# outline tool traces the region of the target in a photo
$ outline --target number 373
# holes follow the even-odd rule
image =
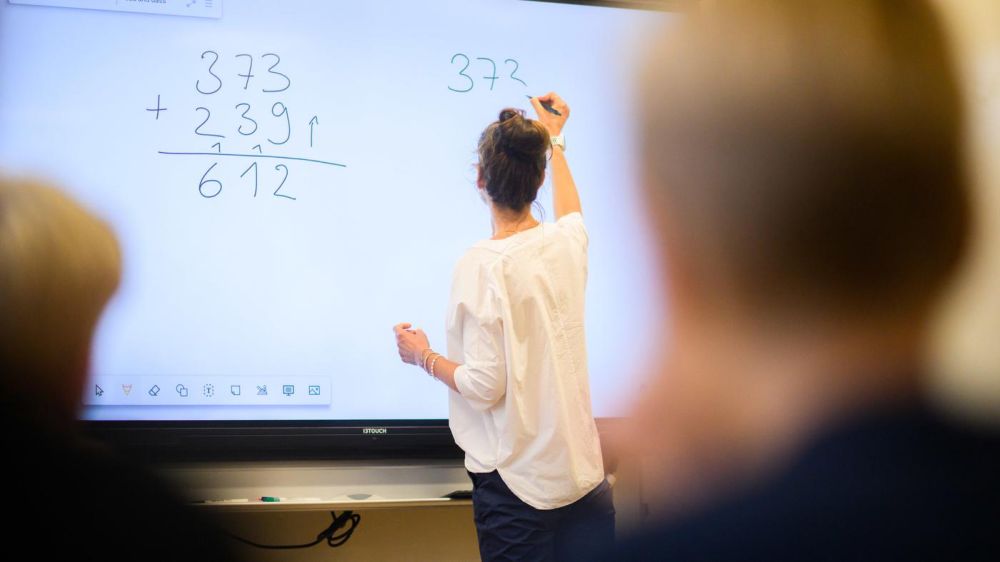
[[[449,85],[448,89],[454,92],[463,93],[471,91],[477,82],[469,73],[472,60],[466,55],[462,53],[457,53],[451,57],[451,64],[458,69],[458,75],[453,81],[454,85]],[[485,57],[476,57],[477,67],[488,68],[490,73],[480,78],[489,81],[489,89],[492,91],[497,80],[504,77],[498,75],[497,63],[492,59]],[[519,68],[518,61],[509,57],[504,62],[504,67],[509,70],[508,78],[526,87],[526,83],[517,75]]]

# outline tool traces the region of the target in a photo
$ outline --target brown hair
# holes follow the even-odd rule
[[[501,111],[497,121],[490,124],[482,133],[478,146],[480,176],[486,190],[493,202],[502,207],[519,212],[536,200],[538,190],[544,180],[546,157],[550,142],[548,132],[541,123],[525,117],[522,110],[508,108]]]
[[[970,203],[963,157],[963,107],[946,39],[932,7],[925,1],[732,0],[691,15],[681,27],[669,29],[649,60],[642,91],[645,180],[656,219],[668,222],[700,285],[710,285],[716,296],[766,311],[805,310],[836,314],[908,315],[928,309],[946,284],[963,255],[970,227]]]

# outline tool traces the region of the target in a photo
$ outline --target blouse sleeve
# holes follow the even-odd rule
[[[487,410],[505,396],[507,381],[502,318],[499,301],[495,290],[489,288],[475,310],[467,309],[462,328],[464,362],[454,371],[454,381],[460,395],[478,410]]]
[[[556,223],[557,228],[580,247],[582,250],[586,251],[589,243],[589,239],[581,212],[571,212],[559,218]]]

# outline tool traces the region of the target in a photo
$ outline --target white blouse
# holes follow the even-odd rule
[[[591,410],[584,328],[584,299],[587,271],[587,233],[580,213],[569,213],[554,223],[545,223],[500,240],[484,240],[471,247],[456,265],[447,319],[448,357],[462,365],[454,372],[458,392],[450,391],[450,426],[457,443],[466,453],[465,467],[476,474],[497,470],[508,487],[522,500],[537,509],[553,509],[573,503],[596,487],[604,477],[599,437]]]

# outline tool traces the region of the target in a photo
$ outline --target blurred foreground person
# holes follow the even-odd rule
[[[940,21],[925,0],[753,0],[712,3],[668,30],[650,56],[642,88],[644,186],[659,247],[672,324],[670,349],[635,414],[637,442],[648,465],[657,522],[607,559],[708,560],[835,560],[1000,559],[1000,440],[996,433],[963,426],[934,410],[925,393],[925,358],[930,320],[963,257],[970,234],[970,197],[964,165],[962,101]]]
[[[27,557],[61,560],[228,560],[232,558],[200,515],[183,506],[167,488],[145,470],[81,436],[78,420],[81,397],[88,378],[92,337],[100,315],[118,285],[121,269],[119,245],[109,227],[56,189],[23,181],[0,178],[0,418],[3,429],[4,473],[7,480],[3,498],[13,511],[5,530],[13,545],[30,549]]]

